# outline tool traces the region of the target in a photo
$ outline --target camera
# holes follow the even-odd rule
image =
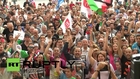
[[[108,70],[108,65],[105,65],[105,67],[99,71],[108,71],[109,69]]]
[[[7,67],[6,59],[4,59],[4,56],[1,60],[0,67]]]

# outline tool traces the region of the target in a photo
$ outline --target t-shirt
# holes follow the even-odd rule
[[[76,79],[76,78],[72,76],[71,78],[67,78],[65,74],[62,72],[60,75],[60,79]]]
[[[8,56],[6,52],[2,52],[1,54],[0,52],[0,61],[3,57],[7,57]]]
[[[10,42],[9,38],[9,34],[14,32],[12,31],[11,33],[8,28],[5,28],[3,32],[3,35],[6,35],[6,41],[9,42]]]
[[[56,71],[56,69],[53,64],[50,70],[50,79],[59,79],[59,75]]]
[[[130,73],[129,69],[131,64],[131,60],[129,60],[123,55],[121,59],[121,64],[122,62],[121,66],[121,70],[122,70],[121,74],[121,78],[127,77],[128,73],[129,71]]]
[[[21,44],[22,50],[28,51],[28,49],[26,45],[24,43],[24,42]]]
[[[100,79],[109,79],[110,73],[110,71],[100,71]],[[110,69],[115,73],[113,66],[110,64]],[[97,79],[99,79],[98,77]],[[97,61],[96,62],[97,64]],[[97,66],[96,65],[96,67],[97,67]],[[95,67],[95,69],[96,69],[96,68]]]
[[[137,43],[136,41],[132,46],[132,49],[137,49],[138,51],[139,54],[140,52],[140,48]]]
[[[14,79],[12,77],[12,73],[7,71],[6,67],[3,72],[3,75],[1,71],[0,72],[0,79]]]

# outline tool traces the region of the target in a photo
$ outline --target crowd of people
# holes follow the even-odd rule
[[[80,13],[81,2],[77,1],[76,3],[72,2],[68,2],[68,0],[61,6],[56,11],[57,1],[53,0],[49,0],[49,3],[44,3],[36,4],[36,2],[30,2],[26,0],[23,5],[16,5],[16,0],[12,0],[15,1],[13,5],[8,5],[8,3],[1,3],[0,12],[0,79],[23,79],[21,78],[27,79],[21,70],[20,72],[13,71],[13,72],[6,71],[8,70],[2,66],[4,66],[3,62],[6,62],[6,58],[22,58],[26,60],[31,62],[36,61],[35,63],[36,65],[30,65],[31,68],[33,68],[38,64],[43,67],[43,61],[60,61],[55,64],[51,62],[50,65],[44,66],[44,71],[43,77],[35,73],[29,75],[28,79],[131,79],[131,59],[132,55],[140,52],[140,5],[137,0],[126,0],[122,3],[118,1],[111,4],[115,6],[108,6],[108,10],[101,15],[99,15],[95,12],[88,18]],[[65,33],[63,33],[64,28],[60,27],[66,17],[70,13],[73,21],[72,28],[67,28]],[[71,67],[66,63],[70,61],[76,61],[78,64],[78,66],[74,65]],[[17,33],[15,37],[14,32],[17,31],[25,35],[23,40],[18,38],[22,35]],[[28,66],[20,69],[27,69],[28,71]],[[24,8],[20,7],[23,6]]]

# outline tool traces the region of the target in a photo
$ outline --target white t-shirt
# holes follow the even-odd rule
[[[109,79],[109,77],[110,71],[100,71],[100,79]],[[115,73],[113,66],[110,64],[110,69]],[[95,64],[99,63],[97,62],[96,60]],[[99,66],[94,66],[97,67]],[[97,79],[99,79],[98,77]],[[96,69],[96,68],[95,67],[95,69]]]
[[[0,79],[14,79],[12,77],[12,73],[7,71],[6,67],[3,72],[3,75],[1,71],[0,72]]]

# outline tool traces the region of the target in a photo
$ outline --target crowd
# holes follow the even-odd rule
[[[67,2],[68,0],[61,6],[56,10],[57,1],[53,0],[49,0],[49,3],[43,3],[37,4],[33,1],[32,3],[27,0],[23,5],[16,5],[16,0],[12,0],[14,1],[14,5],[8,5],[8,3],[1,3],[0,12],[0,79],[22,79],[22,78],[26,79],[23,74],[23,72],[9,72],[4,66],[3,62],[6,62],[6,59],[11,57],[14,58],[23,58],[26,60],[31,62],[36,61],[35,65],[30,65],[31,69],[38,64],[43,67],[43,61],[60,61],[56,64],[52,63],[44,67],[44,76],[37,75],[36,72],[28,77],[28,79],[131,79],[130,73],[131,67],[131,56],[140,52],[140,5],[137,0],[125,0],[126,2],[121,3],[118,1],[112,4],[115,6],[108,6],[108,10],[101,15],[96,14],[95,12],[88,18],[80,13],[80,9],[81,5],[80,0],[75,3],[71,2]],[[64,28],[60,27],[66,17],[70,13],[73,20],[72,29],[67,28],[65,33],[63,33]],[[77,61],[78,66],[74,65],[71,67],[66,63],[69,61]],[[16,34],[16,36],[13,34],[16,30],[22,34]],[[24,34],[24,38],[20,39],[18,38]],[[20,69],[27,69],[28,71],[28,66]],[[23,6],[24,8],[20,7]]]

